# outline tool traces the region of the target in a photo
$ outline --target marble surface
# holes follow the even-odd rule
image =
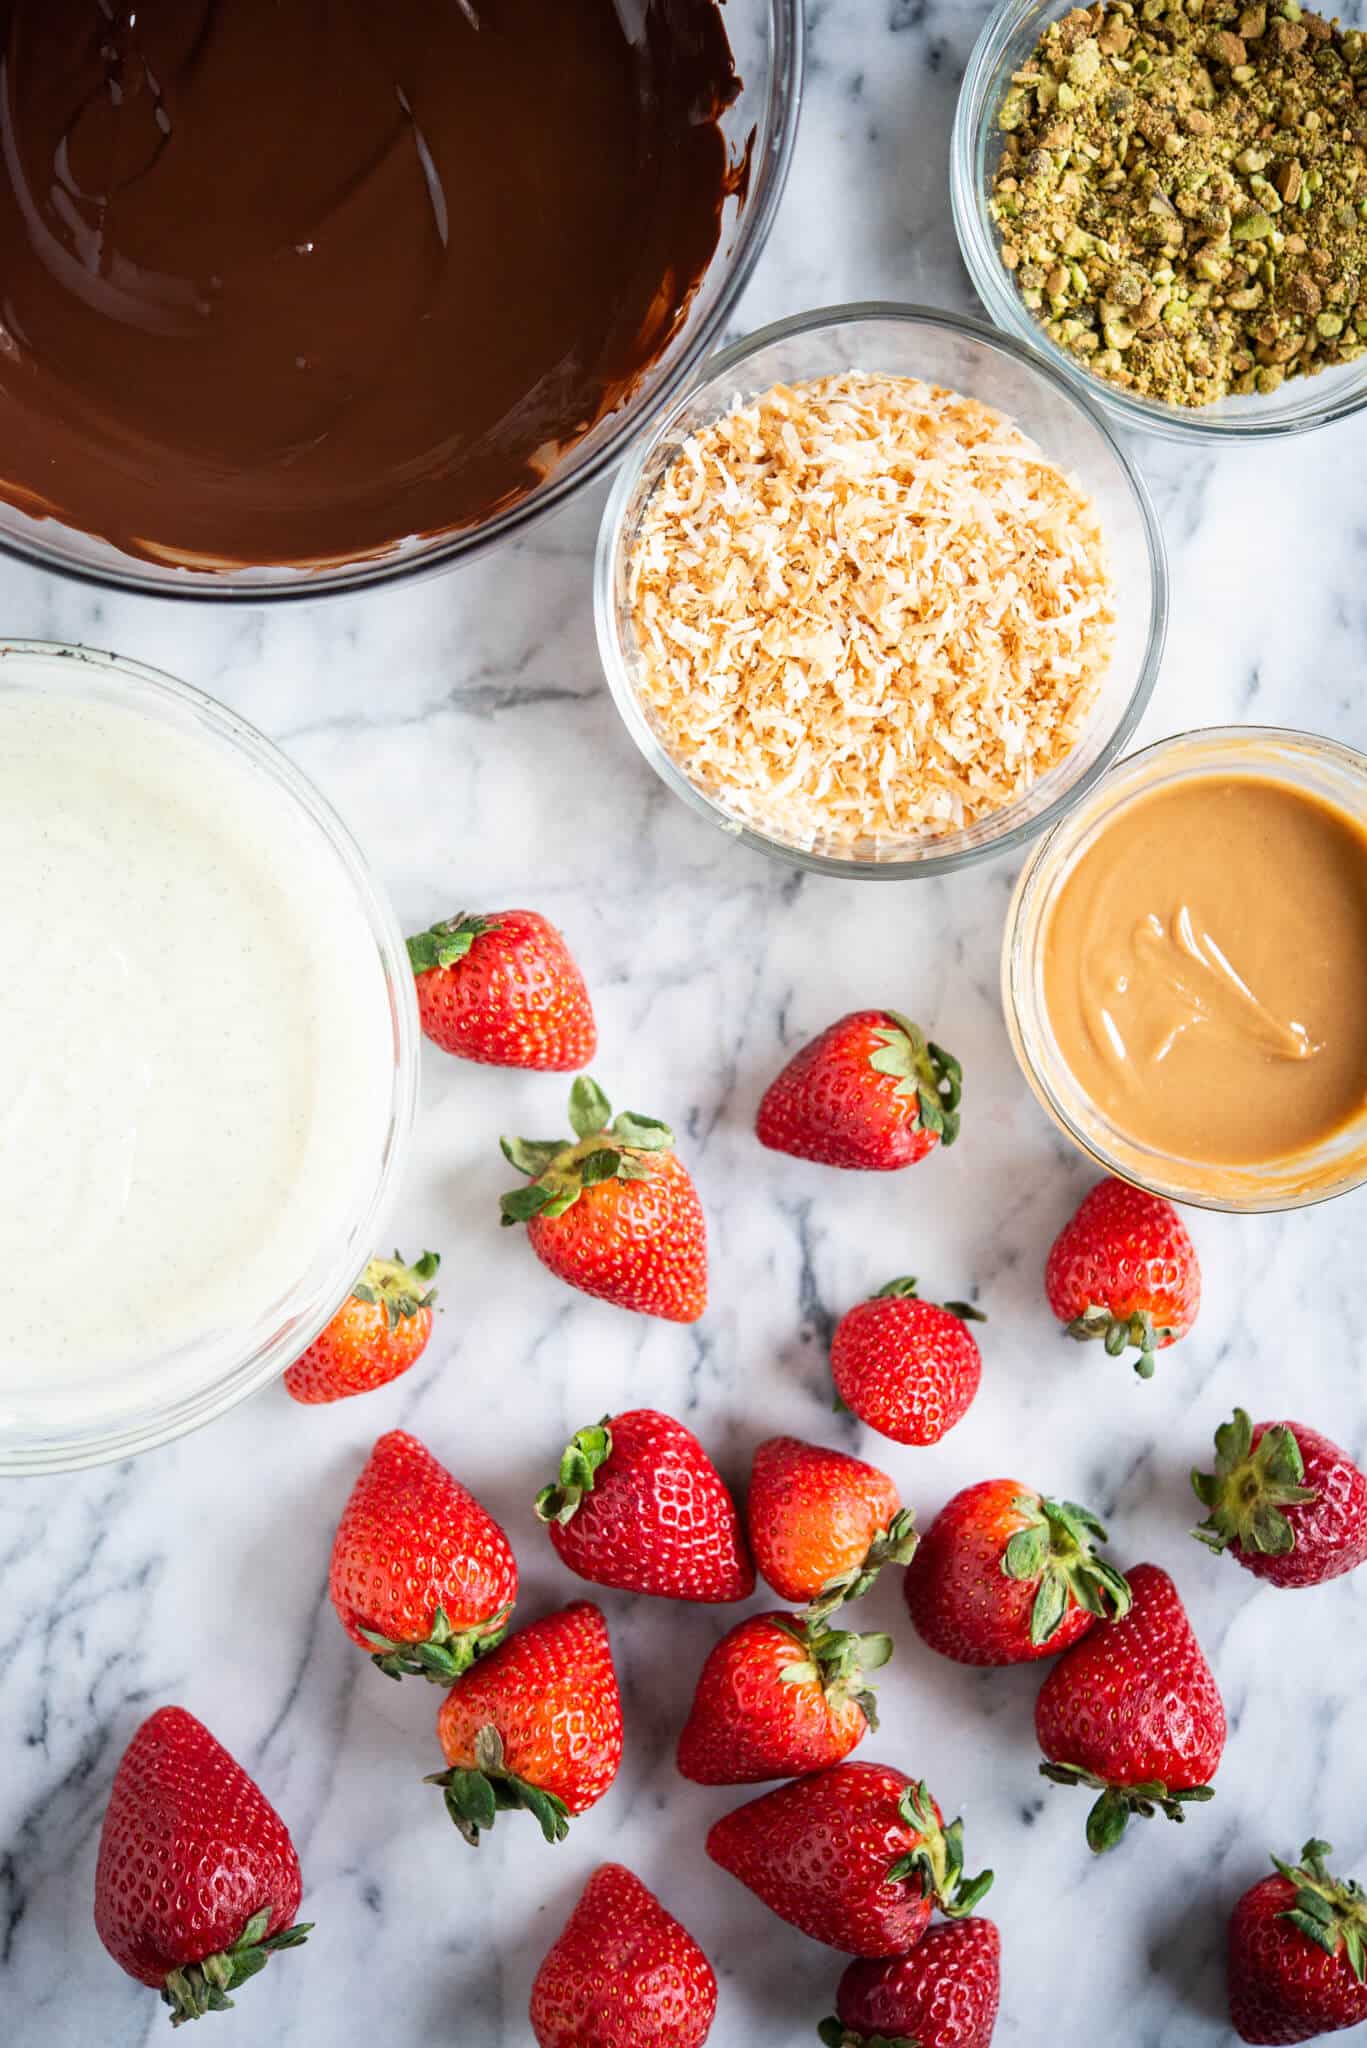
[[[904,1626],[870,1754],[925,1775],[998,1879],[989,1907],[1005,1931],[1004,2048],[1211,2048],[1225,2042],[1220,1957],[1224,1917],[1239,1890],[1313,1831],[1367,1869],[1367,1764],[1356,1736],[1367,1665],[1367,1574],[1295,1597],[1268,1590],[1191,1542],[1186,1471],[1235,1402],[1313,1421],[1360,1454],[1367,1451],[1361,1197],[1284,1219],[1194,1219],[1208,1290],[1198,1331],[1150,1384],[1060,1339],[1040,1295],[1042,1255],[1090,1174],[1052,1135],[1014,1071],[998,1010],[995,958],[1013,863],[893,889],[807,880],[733,846],[682,811],[632,751],[601,685],[587,576],[601,491],[472,568],[409,590],[285,611],[216,613],[101,596],[0,566],[0,628],[115,647],[213,690],[276,736],[340,806],[384,874],[409,928],[456,907],[533,903],[564,925],[592,982],[603,1033],[597,1075],[619,1100],[674,1120],[712,1226],[713,1307],[692,1331],[632,1319],[564,1291],[496,1221],[499,1131],[556,1128],[563,1084],[426,1060],[420,1147],[400,1205],[398,1240],[443,1251],[443,1316],[421,1368],[378,1396],[308,1412],[274,1389],[204,1433],[119,1469],[0,1485],[0,2034],[10,2048],[134,2048],[166,2027],[156,2001],[115,1972],[89,1918],[95,1841],[113,1767],[134,1726],[154,1705],[177,1700],[201,1715],[257,1775],[294,1830],[317,1934],[210,2025],[221,2043],[350,2048],[380,2037],[521,2048],[532,1973],[593,1864],[628,1860],[704,1941],[721,1977],[717,2048],[787,2048],[829,2008],[839,1959],[781,1926],[703,1857],[705,1826],[739,1794],[688,1789],[673,1772],[672,1739],[720,1616],[605,1596],[627,1702],[628,1758],[615,1789],[556,1852],[513,1819],[472,1859],[418,1780],[433,1764],[435,1691],[386,1683],[342,1637],[324,1593],[330,1531],[369,1442],[397,1423],[417,1431],[509,1525],[525,1572],[524,1616],[577,1594],[528,1512],[567,1432],[608,1409],[648,1402],[687,1418],[738,1483],[754,1441],[780,1428],[857,1447],[859,1430],[830,1413],[826,1342],[840,1309],[903,1269],[940,1295],[977,1291],[988,1310],[983,1394],[962,1427],[929,1454],[865,1440],[925,1519],[961,1484],[1001,1470],[1091,1504],[1111,1521],[1116,1555],[1173,1568],[1225,1691],[1232,1733],[1215,1803],[1178,1830],[1156,1819],[1101,1865],[1083,1847],[1083,1800],[1036,1777],[1030,1673],[968,1674],[931,1657]],[[1363,744],[1367,601],[1367,416],[1323,436],[1256,452],[1143,449],[1173,556],[1170,652],[1143,736],[1226,718],[1304,724]],[[956,85],[982,13],[975,0],[812,0],[809,97],[791,187],[737,328],[822,302],[875,294],[969,306],[947,216],[946,151]],[[966,1134],[957,1150],[893,1181],[835,1174],[761,1153],[749,1130],[759,1091],[786,1052],[845,1007],[893,1000],[960,1053],[967,1072]],[[891,1585],[867,1604],[867,1625],[896,1625],[902,1608]]]

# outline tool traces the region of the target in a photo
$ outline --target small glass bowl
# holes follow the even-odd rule
[[[1091,399],[1034,352],[974,321],[915,306],[869,302],[824,309],[776,323],[722,352],[640,440],[619,473],[603,517],[595,565],[595,616],[600,654],[614,701],[635,743],[659,776],[686,804],[743,843],[811,871],[849,878],[903,879],[944,873],[1026,842],[1078,800],[1122,749],[1147,704],[1161,661],[1169,609],[1163,540],[1146,488],[1124,449]],[[630,560],[640,521],[661,476],[697,429],[774,386],[846,372],[855,369],[912,377],[959,391],[1008,415],[1058,466],[1077,477],[1097,507],[1110,547],[1117,616],[1115,653],[1078,747],[1018,801],[958,832],[880,843],[854,855],[846,842],[796,841],[766,832],[695,784],[658,739],[635,686],[637,651],[628,598]]]
[[[1367,1100],[1353,1123],[1311,1149],[1257,1166],[1220,1167],[1161,1154],[1123,1134],[1083,1092],[1056,1043],[1045,998],[1043,941],[1050,913],[1072,868],[1119,806],[1140,795],[1213,772],[1271,779],[1326,801],[1355,818],[1367,816],[1367,757],[1322,736],[1273,728],[1231,726],[1190,731],[1161,741],[1121,761],[1032,853],[1019,878],[1007,916],[1001,964],[1002,994],[1008,1031],[1017,1060],[1038,1099],[1063,1132],[1107,1172],[1176,1202],[1236,1213],[1258,1213],[1309,1206],[1367,1183]]]
[[[1127,427],[1177,440],[1221,441],[1269,439],[1319,428],[1367,406],[1367,355],[1309,377],[1289,378],[1275,394],[1233,397],[1202,408],[1174,406],[1124,391],[1057,346],[1024,303],[1018,285],[1000,258],[1000,233],[988,209],[1001,144],[997,115],[1011,80],[1050,23],[1073,11],[1066,0],[1000,0],[973,48],[959,97],[951,144],[951,204],[961,252],[976,292],[994,323],[1025,342]],[[1341,12],[1346,27],[1362,21],[1365,0],[1352,0]]]
[[[0,640],[0,692],[30,689],[117,704],[213,749],[262,785],[279,804],[281,821],[302,840],[319,841],[342,898],[351,897],[374,950],[383,1002],[377,1036],[389,1045],[386,1067],[374,1079],[388,1097],[383,1116],[377,1113],[374,1155],[358,1162],[355,1206],[280,1299],[245,1310],[243,1326],[137,1365],[140,1376],[153,1363],[173,1390],[162,1400],[138,1390],[124,1399],[116,1388],[83,1414],[0,1423],[0,1475],[42,1474],[80,1469],[150,1450],[214,1419],[280,1374],[309,1345],[336,1312],[380,1241],[408,1150],[415,1115],[420,1042],[414,981],[402,935],[386,895],[345,825],[313,785],[267,739],[225,706],[183,682],[116,655],[52,643]]]

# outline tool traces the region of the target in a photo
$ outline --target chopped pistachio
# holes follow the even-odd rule
[[[1272,181],[1285,204],[1294,205],[1298,199],[1303,180],[1303,170],[1299,160],[1293,157],[1278,165],[1274,171]]]
[[[1303,11],[1298,0],[1095,0],[1048,24],[1004,95],[998,119],[1004,143],[991,199],[1006,265],[1059,344],[1131,389],[1181,406],[1205,405],[1234,390],[1260,392],[1361,352],[1367,337],[1367,36]]]
[[[1097,79],[1102,67],[1102,57],[1096,41],[1089,38],[1081,43],[1068,60],[1067,80],[1073,86],[1087,86]]]

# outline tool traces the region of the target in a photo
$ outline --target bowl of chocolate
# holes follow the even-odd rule
[[[450,563],[509,533],[601,472],[714,342],[763,245],[782,188],[798,118],[802,55],[802,0],[386,0],[144,0],[136,9],[94,0],[0,0],[0,548],[45,567],[137,592],[253,601],[343,591]]]

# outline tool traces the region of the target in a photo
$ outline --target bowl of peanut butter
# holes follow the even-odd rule
[[[1109,1171],[1177,1201],[1233,1211],[1265,1211],[1308,1205],[1367,1182],[1367,757],[1324,737],[1270,728],[1222,727],[1187,733],[1158,743],[1118,764],[1036,849],[1020,877],[1008,918],[1003,953],[1003,997],[1014,1051],[1038,1098],[1063,1131]]]

